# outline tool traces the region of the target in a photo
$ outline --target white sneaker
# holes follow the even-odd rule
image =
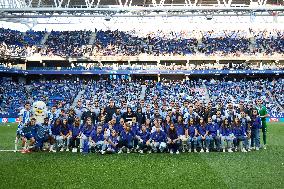
[[[63,152],[64,150],[64,148],[62,148],[61,147],[60,152]]]
[[[240,151],[246,153],[247,152],[244,148]]]
[[[206,152],[209,153],[209,149],[206,149]]]
[[[202,149],[201,147],[200,153],[203,153],[204,151],[203,147]]]
[[[196,151],[198,150],[194,149],[194,153],[198,152]]]
[[[174,151],[170,150],[170,154],[173,154],[173,152]]]
[[[151,154],[153,152],[150,150],[149,149],[148,154]]]
[[[267,149],[266,145],[263,145],[263,149],[266,150]]]
[[[121,154],[122,152],[122,150],[120,150],[119,149],[118,154]]]
[[[66,152],[69,152],[69,148],[68,149],[67,147]]]
[[[127,149],[127,153],[129,154],[130,153],[130,149]]]
[[[104,150],[101,150],[101,153],[102,155],[106,153],[105,152]]]
[[[144,153],[143,150],[139,150],[139,153],[142,154]]]
[[[232,153],[233,152],[231,148],[229,148],[228,151],[230,153]]]
[[[259,147],[256,147],[256,151],[259,151]]]
[[[224,152],[226,152],[224,148],[223,151]]]
[[[252,150],[249,148],[248,147],[247,152],[250,152]]]
[[[74,147],[72,150],[73,154],[74,153],[77,151]]]
[[[182,149],[183,154],[185,151],[185,149]]]
[[[179,154],[180,153],[178,149],[176,152],[176,154]]]
[[[80,153],[84,152],[83,151],[83,149],[80,149]]]

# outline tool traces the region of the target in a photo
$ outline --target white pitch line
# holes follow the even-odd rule
[[[15,150],[5,150],[0,150],[0,152],[15,152]],[[20,151],[18,150],[16,150],[16,151]]]

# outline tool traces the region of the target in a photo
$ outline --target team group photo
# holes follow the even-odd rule
[[[47,188],[55,189],[100,188],[154,188],[169,189],[176,188],[273,189],[284,188],[284,16],[284,0],[230,0],[226,1],[212,0],[15,0],[0,0],[0,189]]]

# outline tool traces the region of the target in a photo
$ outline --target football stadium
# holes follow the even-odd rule
[[[284,188],[284,0],[0,0],[0,189],[25,188],[206,188]]]

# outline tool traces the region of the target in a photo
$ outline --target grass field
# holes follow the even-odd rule
[[[276,123],[269,125],[268,141],[269,143],[267,150],[254,151],[249,153],[187,153],[178,155],[162,154],[126,154],[104,155],[92,154],[84,155],[65,152],[51,153],[46,152],[25,154],[10,152],[0,152],[0,189],[13,188],[91,188],[95,189],[100,188],[284,188],[284,124]],[[13,149],[13,142],[16,128],[13,124],[12,126],[0,126],[0,150],[7,149]]]

